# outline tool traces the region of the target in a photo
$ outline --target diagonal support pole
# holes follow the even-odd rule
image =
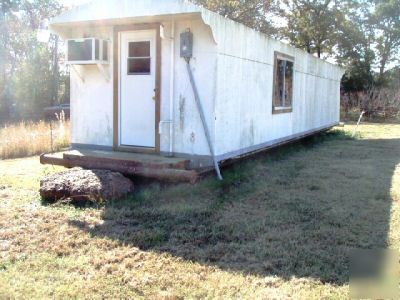
[[[213,160],[214,167],[217,175],[218,179],[222,181],[223,179],[217,159],[216,159],[214,150],[209,130],[201,103],[196,84],[195,83],[194,77],[190,66],[190,59],[186,57],[187,68],[194,95],[195,100],[200,116],[208,144]]]

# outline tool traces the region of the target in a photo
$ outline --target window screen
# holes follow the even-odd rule
[[[285,109],[292,109],[293,91],[293,83],[294,63],[293,59],[287,59],[279,55],[276,55],[275,63],[274,86],[274,110]]]
[[[103,59],[104,61],[108,61],[108,43],[107,41],[103,41]]]
[[[151,66],[150,45],[150,41],[141,41],[139,42],[129,42],[129,49],[127,65],[128,65],[128,75],[146,75],[151,73]]]
[[[90,39],[86,39],[81,41],[69,40],[68,43],[68,60],[71,61],[83,61],[92,60],[92,40]]]
[[[99,60],[100,59],[100,55],[99,51],[100,53],[99,43],[100,43],[98,39],[95,39],[95,60]]]

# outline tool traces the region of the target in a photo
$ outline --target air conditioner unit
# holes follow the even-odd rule
[[[109,45],[108,47],[109,42],[107,40],[96,38],[84,38],[80,39],[71,39],[67,40],[67,51],[66,55],[68,64],[86,65],[99,64],[108,64],[109,58],[108,51]]]

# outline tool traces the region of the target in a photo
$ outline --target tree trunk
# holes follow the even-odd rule
[[[386,65],[386,60],[387,62],[386,55],[385,55],[383,56],[382,57],[382,58],[380,62],[380,68],[379,72],[380,78],[383,78],[384,73]]]

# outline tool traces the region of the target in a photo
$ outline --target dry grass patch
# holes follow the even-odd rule
[[[400,248],[399,158],[400,140],[400,125],[367,125],[360,126],[359,139],[353,140],[348,135],[338,131],[320,136],[249,159],[224,170],[225,181],[219,184],[212,175],[195,186],[185,185],[166,186],[156,183],[137,183],[137,192],[129,199],[100,207],[75,207],[68,205],[45,205],[41,203],[37,191],[39,177],[60,169],[39,165],[36,158],[0,162],[0,298],[145,298],[160,299],[205,298],[344,299],[348,299],[348,251],[355,248]],[[347,125],[344,130],[351,132],[353,128]]]
[[[52,123],[52,131],[49,122],[41,121],[34,123],[30,123],[22,122],[18,124],[7,125],[0,129],[0,159],[6,159],[24,157],[41,154],[46,152],[57,151],[64,149],[70,145],[70,122],[62,119]]]

